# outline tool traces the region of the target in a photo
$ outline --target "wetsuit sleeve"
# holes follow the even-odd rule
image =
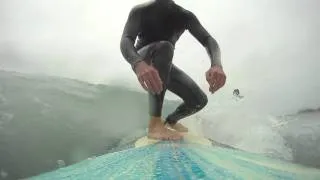
[[[122,35],[120,45],[121,52],[123,56],[130,65],[134,68],[134,65],[138,62],[143,61],[142,57],[138,54],[136,49],[134,45],[135,41],[140,29],[141,20],[139,11],[136,7],[132,8],[127,19]]]
[[[219,46],[217,42],[207,31],[201,24],[196,16],[191,12],[189,12],[187,16],[187,28],[190,33],[205,47],[207,51],[211,61],[211,67],[215,65],[218,65],[222,67],[221,62],[221,55]]]

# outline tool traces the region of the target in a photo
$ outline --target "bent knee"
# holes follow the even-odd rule
[[[172,49],[174,49],[174,46],[171,42],[167,41],[159,41],[158,44],[159,48]]]
[[[167,41],[159,41],[157,45],[157,50],[161,51],[165,51],[166,53],[173,54],[174,48],[174,46],[171,42]]]
[[[202,93],[198,100],[197,107],[197,109],[201,110],[202,109],[208,104],[208,98],[206,94],[204,93]]]
[[[190,103],[189,107],[190,107],[196,111],[196,112],[199,111],[205,107],[208,103],[208,99],[206,94],[204,93],[200,93],[198,97],[197,96],[197,100],[192,103],[192,106]]]

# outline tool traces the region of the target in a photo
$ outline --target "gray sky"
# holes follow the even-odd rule
[[[232,1],[218,0],[176,0],[177,3],[194,12],[207,29],[217,40],[221,46],[223,66],[228,77],[226,87],[212,97],[222,101],[232,94],[232,88],[239,88],[247,100],[247,107],[259,104],[259,108],[272,107],[269,111],[290,111],[305,107],[313,107],[320,106],[320,95],[316,92],[320,90],[320,78],[317,72],[320,68],[320,56],[318,52],[320,48],[320,23],[320,1],[314,0],[236,0]],[[0,0],[0,67],[17,69],[30,72],[45,73],[76,78],[97,83],[119,82],[123,79],[127,86],[132,86],[139,89],[139,86],[134,75],[120,54],[119,42],[123,26],[131,7],[143,0],[122,1],[90,0]],[[181,38],[176,47],[174,63],[181,67],[195,79],[205,91],[208,87],[203,75],[209,66],[209,59],[204,49],[187,31]],[[125,1],[126,5],[119,5]]]

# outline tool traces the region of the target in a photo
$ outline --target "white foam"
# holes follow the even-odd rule
[[[276,123],[275,117],[263,116],[263,115],[237,111],[221,111],[219,112],[203,112],[188,118],[182,121],[192,131],[203,136],[228,145],[245,150],[249,152],[265,154],[288,160],[292,160],[292,150],[286,147],[283,138],[272,125]]]

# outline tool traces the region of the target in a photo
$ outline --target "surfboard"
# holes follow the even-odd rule
[[[73,165],[62,168],[33,177],[28,179],[37,180],[55,179],[64,180],[72,179],[77,180],[85,180],[92,179],[96,180],[109,179],[153,179],[157,180],[184,179],[219,179],[246,180],[250,179],[254,180],[258,179],[271,180],[279,179],[294,180],[298,179],[311,180],[320,180],[320,170],[274,159],[264,156],[247,152],[230,147],[223,146],[211,140],[188,133],[182,140],[176,141],[163,141],[150,139],[145,136],[137,140],[130,148],[116,152],[106,154],[90,160],[86,160]]]

